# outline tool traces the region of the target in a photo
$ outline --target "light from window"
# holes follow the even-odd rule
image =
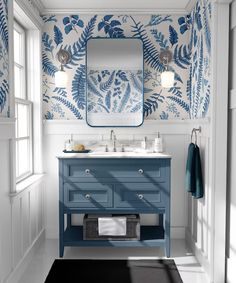
[[[16,126],[16,180],[20,181],[25,178],[32,174],[32,102],[28,99],[27,95],[26,80],[27,82],[26,75],[26,33],[23,27],[16,23],[14,25],[14,71],[15,93],[15,104]]]

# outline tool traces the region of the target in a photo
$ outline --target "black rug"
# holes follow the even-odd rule
[[[55,260],[47,277],[45,283],[54,283],[58,282],[75,283],[183,283],[176,266],[174,260],[169,259],[157,260],[88,260],[66,259],[58,259]]]

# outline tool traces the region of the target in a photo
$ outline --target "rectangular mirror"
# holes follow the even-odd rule
[[[86,117],[88,125],[96,127],[99,126],[126,126],[135,127],[140,126],[143,122],[143,44],[140,39],[132,38],[93,38],[87,41],[86,65],[87,67],[86,102]]]

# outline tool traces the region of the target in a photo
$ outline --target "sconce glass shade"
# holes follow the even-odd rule
[[[163,88],[170,88],[174,86],[174,76],[175,76],[174,72],[170,71],[165,71],[161,73],[161,84]]]
[[[66,88],[67,86],[68,78],[67,73],[63,70],[59,70],[61,71],[57,71],[55,74],[55,86],[61,88]]]

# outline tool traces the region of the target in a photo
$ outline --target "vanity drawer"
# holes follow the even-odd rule
[[[73,208],[107,208],[113,206],[113,186],[110,184],[88,183],[64,183],[64,203],[66,207]]]
[[[155,183],[157,184],[149,183],[125,183],[121,184],[117,184],[115,191],[115,208],[133,208],[131,209],[139,208],[152,209],[156,207],[164,206],[167,198],[165,194],[169,194],[165,189],[165,183]]]
[[[150,178],[157,181],[161,181],[165,180],[166,176],[166,171],[165,160],[156,160],[148,159],[150,160],[136,159],[124,159],[120,160],[102,159],[100,160],[84,160],[68,161],[64,163],[64,178],[71,180],[76,180],[80,181],[90,179],[90,181],[99,181],[102,179],[111,179],[116,182],[124,181],[128,178],[139,179],[139,181],[144,182],[150,181]]]

